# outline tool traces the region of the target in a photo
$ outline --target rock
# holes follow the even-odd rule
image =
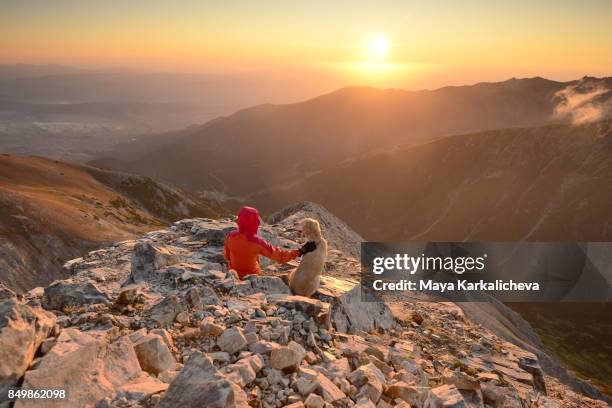
[[[343,333],[354,333],[358,331],[369,332],[379,329],[388,330],[392,328],[396,322],[391,311],[385,302],[377,301],[361,302],[361,285],[356,285],[352,289],[337,297],[332,306],[331,318],[336,330]]]
[[[215,245],[219,246],[223,245],[225,238],[229,232],[236,229],[235,223],[229,222],[223,222],[203,221],[194,226],[191,231],[195,238],[201,241],[205,241],[210,245]]]
[[[218,361],[223,363],[227,363],[231,361],[231,357],[230,354],[222,351],[218,351],[220,352],[215,352],[209,353],[206,355],[214,361]]]
[[[380,398],[384,389],[386,382],[384,375],[374,364],[371,363],[360,367],[354,371],[348,376],[348,380],[356,387],[362,391],[372,402],[376,403]]]
[[[185,311],[180,311],[175,318],[176,321],[182,324],[185,324],[189,323],[190,319],[189,313]]]
[[[446,368],[443,373],[443,382],[446,384],[451,384],[456,386],[460,390],[466,390],[475,391],[480,389],[480,383],[476,378],[472,377],[465,373],[460,371],[453,371]]]
[[[423,323],[424,319],[422,315],[417,311],[413,311],[412,314],[412,321],[416,323],[417,325],[421,325]]]
[[[217,339],[217,344],[221,350],[229,353],[233,354],[244,349],[247,345],[247,341],[242,332],[242,330],[237,327],[233,327],[224,331],[222,335]]]
[[[162,337],[156,334],[151,333],[138,340],[134,345],[134,349],[143,370],[153,374],[158,374],[167,370],[174,370],[176,367],[176,362],[168,347]]]
[[[213,408],[220,408],[244,406],[244,402],[239,406],[238,401],[246,401],[246,397],[240,388],[236,388],[216,369],[211,360],[198,353],[193,353],[179,374],[170,386],[157,408],[171,408],[175,407],[190,408],[198,408],[202,407]]]
[[[130,400],[139,401],[144,401],[153,395],[165,391],[169,385],[155,378],[143,373],[140,377],[129,383],[121,385],[119,389],[118,397],[124,397]]]
[[[252,352],[259,354],[265,355],[269,354],[275,349],[279,347],[278,343],[261,340],[249,345],[249,350]]]
[[[172,251],[167,248],[155,245],[149,240],[144,239],[137,242],[133,249],[131,264],[131,272],[129,282],[138,282],[153,279],[161,269],[167,266],[178,262],[178,258]]]
[[[115,301],[115,305],[123,306],[132,305],[138,302],[140,293],[139,287],[131,287],[123,288],[119,295]]]
[[[279,347],[271,351],[270,360],[271,366],[276,369],[286,371],[293,371],[298,367],[305,356],[306,352],[302,346],[292,340],[287,346]]]
[[[168,331],[164,329],[154,329],[150,331],[152,334],[156,334],[162,337],[162,338],[166,344],[169,349],[173,349],[174,347],[174,343],[172,337]]]
[[[385,391],[385,395],[392,399],[396,399],[398,398],[410,404],[410,406],[422,406],[425,399],[429,391],[429,387],[411,385],[402,381],[398,381],[388,387]]]
[[[467,408],[467,405],[462,395],[454,385],[449,385],[447,384],[431,389],[427,398],[424,404],[424,408]]]
[[[52,364],[52,361],[63,356],[68,353],[74,351],[87,344],[93,343],[97,340],[92,336],[74,328],[64,328],[56,339],[56,344],[49,351],[42,360],[42,363],[48,364]]]
[[[104,370],[106,378],[112,383],[114,387],[119,387],[139,377],[141,373],[141,367],[132,343],[127,337],[123,337],[108,346],[107,352],[104,361]]]
[[[341,399],[346,397],[346,395],[330,380],[324,375],[319,373],[316,378],[316,382],[318,383],[317,392],[322,396],[324,400],[330,403]]]
[[[219,337],[226,329],[222,326],[214,323],[214,319],[207,319],[202,322],[200,326],[200,331],[201,335],[206,336]]]
[[[325,404],[325,401],[319,395],[313,394],[309,394],[304,403],[305,408],[323,408]]]
[[[243,387],[251,383],[256,377],[256,372],[253,368],[249,362],[243,359],[234,364],[226,366],[225,370],[229,373],[227,378]]]
[[[249,278],[252,288],[255,293],[277,294],[282,294],[291,295],[291,291],[290,289],[281,278],[274,276],[268,276],[264,275],[260,276],[256,275],[250,275]]]
[[[481,389],[483,397],[484,402],[492,406],[496,407],[500,406],[504,401],[506,393],[507,388],[505,387],[498,386],[489,381],[487,382],[481,383]]]
[[[533,384],[536,391],[546,395],[546,387],[544,379],[544,373],[540,365],[536,356],[531,353],[524,352],[522,356],[518,360],[518,366],[522,369],[532,374],[533,378]]]
[[[49,359],[45,355],[37,368],[26,372],[22,386],[23,390],[57,389],[66,390],[68,401],[60,399],[50,400],[45,400],[45,407],[64,407],[68,405],[76,407],[92,407],[100,401],[113,396],[115,392],[113,385],[104,374],[105,366],[102,358],[106,351],[106,343],[102,341],[93,341],[61,356]],[[40,400],[21,400],[15,405],[19,407],[40,407]]]
[[[300,402],[296,402],[288,405],[285,405],[284,408],[304,408],[304,403]]]
[[[179,313],[186,310],[186,306],[181,301],[177,295],[169,295],[152,307],[149,312],[149,318],[160,326],[165,327],[173,323]]]
[[[278,294],[268,296],[268,302],[290,309],[296,310],[310,316],[315,315],[325,309],[325,303],[319,300],[301,296],[293,295],[282,295]]]
[[[92,282],[76,283],[68,279],[69,280],[56,281],[45,289],[45,294],[43,298],[43,306],[49,310],[62,310],[66,307],[100,303],[105,304],[109,304],[109,297],[104,293]]]
[[[354,406],[354,408],[376,408],[376,406],[370,399],[366,397],[363,397],[359,399],[358,400]]]
[[[41,309],[32,308],[19,303],[13,298],[0,303],[0,402],[2,402],[8,388],[15,386],[32,361],[37,350],[53,328],[56,320],[54,315]]]

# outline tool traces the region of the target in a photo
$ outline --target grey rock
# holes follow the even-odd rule
[[[247,341],[242,332],[240,328],[234,327],[224,331],[224,333],[217,339],[217,345],[224,351],[233,354],[244,349],[247,345]]]
[[[345,333],[354,333],[359,331],[370,332],[379,329],[388,330],[394,326],[396,322],[391,311],[385,302],[380,301],[374,302],[361,302],[361,285],[355,285],[352,289],[340,295],[332,305],[332,321],[337,331]]]
[[[75,306],[80,306],[90,304],[109,304],[109,299],[108,295],[100,290],[97,285],[91,282],[77,283],[70,280],[56,281],[45,289],[45,294],[43,300],[43,305],[46,309],[55,310],[61,310],[66,307]]]
[[[129,282],[138,282],[152,279],[157,276],[158,272],[163,268],[178,262],[178,258],[170,249],[153,244],[153,242],[145,239],[137,242],[134,247],[131,262],[131,272]]]
[[[119,387],[139,377],[142,371],[138,358],[131,341],[126,337],[121,337],[108,346],[107,352],[104,361],[104,369],[106,378],[112,383],[114,387]]]
[[[160,326],[165,327],[172,323],[180,312],[185,311],[187,308],[178,296],[174,295],[169,295],[152,307],[149,312],[149,318]]]
[[[199,353],[194,353],[189,358],[185,365],[168,389],[158,408],[171,408],[175,407],[192,408],[198,408],[202,407],[215,408],[242,407],[247,402],[243,391],[235,386],[218,371],[211,360]]]

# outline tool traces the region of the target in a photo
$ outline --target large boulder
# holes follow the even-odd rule
[[[16,385],[18,381],[24,374],[33,359],[35,354],[41,343],[45,340],[55,324],[56,318],[53,314],[38,308],[34,308],[18,303],[14,298],[0,303],[0,403],[6,394],[7,389]]]
[[[134,345],[134,348],[142,369],[153,374],[158,374],[167,370],[176,370],[176,362],[174,358],[162,336],[151,333],[139,339]]]
[[[122,337],[117,340],[108,346],[108,350],[104,359],[104,365],[105,375],[114,387],[120,387],[139,378],[142,373],[141,367],[133,345],[128,337]]]
[[[23,390],[50,389],[66,390],[67,399],[57,399],[45,400],[45,407],[64,407],[68,406],[81,407],[93,407],[97,403],[107,398],[112,398],[115,393],[113,385],[105,375],[104,358],[107,345],[106,341],[93,341],[50,361],[43,358],[37,368],[26,372],[22,386]],[[18,400],[15,407],[40,407],[40,400]]]
[[[167,266],[178,262],[178,257],[170,249],[153,244],[153,241],[146,240],[140,240],[134,245],[131,262],[131,267],[130,282],[138,282],[148,280],[154,278],[161,269]]]
[[[210,408],[237,408],[248,407],[244,393],[241,389],[224,377],[217,369],[210,358],[205,357],[200,353],[194,353],[190,357],[179,374],[170,385],[158,408],[170,408],[174,407],[193,408],[205,407]]]
[[[336,297],[332,304],[332,322],[337,331],[345,333],[352,333],[360,331],[366,332],[370,332],[378,329],[387,330],[393,327],[396,323],[395,319],[388,305],[383,300],[375,301],[362,301],[361,285],[359,284],[349,290]]]
[[[80,306],[88,304],[96,304],[100,303],[105,304],[109,303],[109,298],[107,294],[103,292],[92,282],[77,283],[69,279],[67,280],[57,281],[45,288],[43,300],[43,305],[46,309],[53,310],[61,310],[67,307],[76,306]]]

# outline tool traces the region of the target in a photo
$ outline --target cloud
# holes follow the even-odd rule
[[[560,91],[556,92],[554,97],[557,103],[554,109],[555,116],[561,119],[569,119],[574,125],[593,122],[604,119],[612,114],[612,90],[600,82],[596,82],[588,79],[584,79],[576,84],[570,85]]]

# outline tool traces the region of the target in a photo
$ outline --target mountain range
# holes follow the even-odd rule
[[[431,91],[382,90],[370,88],[347,88],[296,104],[278,105],[262,105],[240,111],[179,132],[168,133],[153,140],[123,144],[92,163],[158,177],[191,189],[213,189],[233,195],[244,196],[296,181],[324,167],[366,153],[401,145],[422,143],[450,135],[513,127],[531,127],[557,123],[571,123],[576,120],[573,113],[597,110],[607,111],[612,100],[612,78],[585,78],[581,80],[562,83],[541,78],[513,79],[498,83],[482,83],[470,86],[441,88]],[[600,88],[607,91],[597,93]]]
[[[38,157],[18,157],[4,154],[0,156],[0,280],[9,287],[21,292],[66,276],[66,271],[62,269],[63,263],[88,251],[118,240],[128,239],[166,224],[177,219],[192,216],[217,216],[226,212],[215,200],[204,198],[152,180],[146,177],[102,170]]]

